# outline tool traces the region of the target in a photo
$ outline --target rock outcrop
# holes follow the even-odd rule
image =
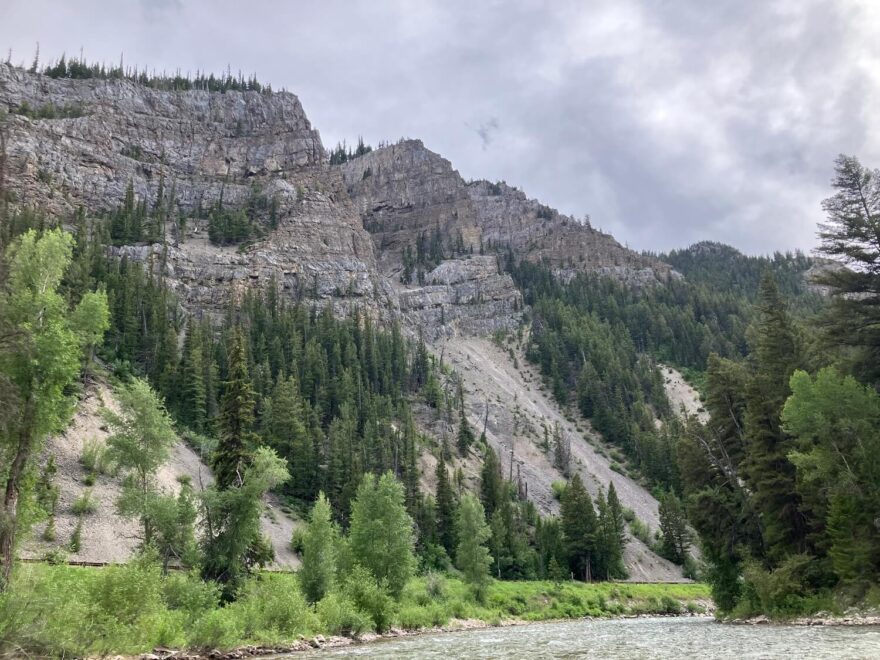
[[[171,248],[164,263],[169,280],[193,313],[210,312],[228,298],[228,283],[264,284],[273,276],[291,296],[313,298],[344,308],[354,305],[377,309],[387,294],[376,267],[372,242],[348,198],[339,173],[329,168],[318,131],[312,128],[297,97],[290,93],[161,91],[126,80],[56,80],[0,64],[0,107],[11,112],[6,121],[6,186],[18,205],[29,205],[64,218],[81,206],[93,214],[119,207],[130,184],[137,198],[154,205],[161,186],[173,199],[173,212],[186,219],[186,232],[178,235],[170,226],[167,237]],[[207,210],[222,198],[225,208],[244,208],[257,195],[273,203],[278,226],[255,244],[241,250],[214,246],[205,239]],[[132,257],[144,258],[164,249],[163,245],[125,247]],[[42,114],[56,117],[34,119]]]
[[[527,197],[523,192],[506,184],[485,181],[465,182],[447,160],[425,148],[420,140],[405,140],[394,145],[381,148],[344,163],[341,167],[348,192],[363,218],[364,225],[372,234],[380,253],[380,263],[386,276],[399,275],[403,268],[403,253],[408,246],[413,253],[420,235],[431,237],[438,233],[447,254],[512,250],[517,258],[550,263],[557,272],[566,276],[585,271],[599,271],[625,278],[648,281],[665,280],[671,271],[669,266],[623,247],[609,235],[593,229],[588,223],[579,221]]]

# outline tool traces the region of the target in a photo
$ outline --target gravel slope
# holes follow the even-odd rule
[[[436,344],[433,349],[463,377],[469,419],[477,434],[482,430],[487,401],[489,408],[488,423],[486,428],[487,440],[499,454],[506,473],[510,473],[511,448],[513,452],[513,475],[518,469],[528,487],[528,496],[544,514],[558,512],[558,503],[552,496],[551,483],[564,478],[552,465],[552,453],[542,450],[543,435],[542,424],[551,428],[557,421],[571,441],[572,465],[581,475],[589,491],[594,495],[613,482],[623,505],[633,510],[637,517],[654,529],[659,528],[658,503],[646,489],[630,478],[611,469],[611,461],[596,450],[602,441],[583,419],[577,422],[582,431],[566,418],[549,393],[541,389],[540,375],[527,364],[521,350],[511,346],[519,366],[511,359],[509,351],[503,350],[489,339],[458,337]],[[626,547],[625,559],[632,581],[684,581],[680,568],[655,554],[634,537]]]
[[[85,441],[94,439],[101,443],[109,436],[100,413],[102,405],[118,411],[118,406],[110,388],[103,382],[88,388],[78,406],[71,424],[64,433],[47,441],[42,460],[43,465],[53,455],[58,470],[54,480],[60,491],[55,525],[56,537],[52,543],[43,540],[44,522],[34,529],[31,539],[25,543],[20,554],[24,557],[39,557],[52,548],[68,549],[78,518],[71,510],[74,503],[89,487],[84,484],[88,472],[79,463]],[[122,562],[129,558],[139,543],[139,528],[136,522],[116,515],[115,503],[121,491],[121,480],[118,476],[100,475],[90,490],[97,511],[83,518],[80,551],[69,555],[70,560],[89,562]],[[179,487],[178,478],[187,475],[196,489],[200,490],[213,482],[210,470],[193,450],[182,442],[174,444],[170,458],[158,471],[157,480],[161,488],[176,493]],[[276,556],[275,569],[292,569],[298,567],[299,559],[289,548],[291,534],[298,523],[283,513],[277,498],[271,494],[266,500],[267,510],[262,519],[262,529],[272,542]]]

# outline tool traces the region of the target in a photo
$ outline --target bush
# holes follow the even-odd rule
[[[670,614],[680,614],[682,610],[681,605],[678,601],[667,595],[661,596],[660,604],[660,608],[663,613]]]
[[[89,589],[89,600],[94,614],[112,619],[126,626],[134,626],[145,616],[158,613],[164,606],[162,598],[162,580],[160,568],[154,557],[147,555],[132,560],[129,564],[112,566],[99,570]]]
[[[445,599],[446,595],[446,581],[442,574],[433,571],[429,571],[425,577],[425,592],[430,598],[436,601]]]
[[[357,637],[371,626],[371,620],[356,608],[352,601],[342,595],[335,593],[330,593],[319,602],[316,607],[317,614],[325,631],[332,635],[343,635]]]
[[[81,465],[88,471],[95,474],[109,474],[113,473],[113,464],[106,444],[94,438],[85,440],[80,460]]]
[[[742,597],[734,612],[734,616],[748,616],[760,613],[777,618],[787,618],[810,614],[823,610],[830,610],[834,608],[830,598],[823,593],[821,583],[823,572],[816,558],[806,554],[799,554],[788,557],[776,570],[767,571],[758,562],[751,560],[745,563],[743,573],[744,579]]]
[[[287,576],[281,575],[262,574],[247,581],[241,591],[238,600],[227,608],[234,611],[239,618],[244,637],[248,639],[270,642],[293,638],[300,634],[307,634],[317,629],[317,622],[296,585]]]
[[[379,584],[368,570],[359,565],[355,565],[345,585],[345,595],[354,603],[357,608],[369,616],[377,632],[383,632],[387,630],[394,615],[395,604],[389,594],[384,584]]]
[[[218,585],[212,582],[203,581],[197,573],[174,573],[167,576],[164,581],[162,594],[165,604],[169,609],[182,611],[189,621],[193,621],[206,612],[218,607],[220,599],[220,589]]]
[[[92,498],[92,492],[90,488],[88,488],[72,503],[71,510],[75,515],[80,516],[88,515],[94,513],[97,509],[97,504]]]
[[[188,637],[188,643],[197,648],[209,648],[228,649],[239,643],[243,636],[243,630],[235,612],[231,608],[227,607],[210,611],[195,622]]]
[[[629,524],[630,530],[634,537],[641,541],[650,548],[652,546],[652,542],[650,528],[644,522],[639,519],[634,517],[632,521]]]
[[[551,488],[553,496],[556,500],[560,500],[565,491],[567,486],[566,482],[561,480],[551,482]]]
[[[433,624],[431,613],[428,609],[414,605],[409,605],[401,608],[398,613],[397,620],[401,628],[405,630],[416,630],[429,627]]]

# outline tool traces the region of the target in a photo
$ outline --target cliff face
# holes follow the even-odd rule
[[[185,304],[195,313],[214,312],[238,285],[261,285],[273,277],[293,296],[316,298],[342,308],[355,304],[374,308],[387,299],[387,288],[378,276],[372,243],[346,193],[340,175],[327,167],[319,133],[312,128],[296,96],[288,93],[263,94],[255,92],[158,91],[124,80],[54,80],[0,64],[0,107],[12,112],[7,119],[6,185],[19,205],[29,205],[66,218],[80,205],[91,212],[108,211],[120,205],[130,182],[137,198],[154,204],[161,186],[173,199],[174,213],[187,217],[185,234],[169,228],[166,276]],[[245,207],[256,194],[275,203],[278,227],[262,240],[243,250],[213,246],[206,239],[207,211],[222,198],[225,208]],[[164,249],[162,244],[122,247],[131,257],[143,259]],[[26,107],[34,117],[51,106],[60,118],[33,119],[21,113]]]
[[[389,276],[399,274],[403,267],[403,252],[408,247],[414,253],[420,234],[428,241],[438,234],[448,252],[475,252],[510,248],[518,258],[548,263],[563,276],[586,271],[604,272],[628,279],[651,281],[665,280],[670,274],[670,266],[638,254],[622,246],[610,236],[527,197],[522,191],[504,184],[485,181],[465,182],[447,160],[425,148],[420,140],[407,140],[351,160],[341,166],[347,189],[380,250],[382,270]]]
[[[545,206],[504,184],[466,183],[446,160],[412,140],[383,148],[339,166],[329,166],[320,137],[307,118],[297,97],[290,93],[161,91],[125,80],[54,80],[0,63],[0,108],[8,109],[5,184],[18,206],[33,206],[66,218],[81,206],[93,214],[118,207],[130,183],[137,198],[155,205],[161,188],[178,217],[186,217],[185,230],[170,222],[164,243],[124,246],[119,252],[152,264],[162,263],[171,286],[193,313],[217,313],[228,301],[230,292],[276,279],[291,298],[314,300],[343,312],[355,305],[383,318],[397,317],[432,338],[490,333],[515,328],[523,302],[510,277],[496,266],[495,250],[511,248],[518,257],[551,263],[561,275],[596,269],[628,279],[653,282],[668,277],[669,268],[620,246],[614,239]],[[222,199],[225,208],[245,208],[256,196],[273,203],[277,227],[246,248],[219,247],[206,240],[208,211]],[[443,251],[418,277],[401,284],[404,249],[415,249],[419,237],[437,236]]]

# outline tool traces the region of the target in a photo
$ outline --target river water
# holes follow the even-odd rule
[[[880,627],[752,625],[721,625],[708,618],[659,618],[587,620],[494,628],[397,638],[368,644],[295,655],[296,658],[322,658],[335,657],[436,659],[471,658],[479,660],[501,658],[630,658],[643,659],[674,658],[735,659],[739,660],[773,658],[800,660],[851,658],[880,659]]]

